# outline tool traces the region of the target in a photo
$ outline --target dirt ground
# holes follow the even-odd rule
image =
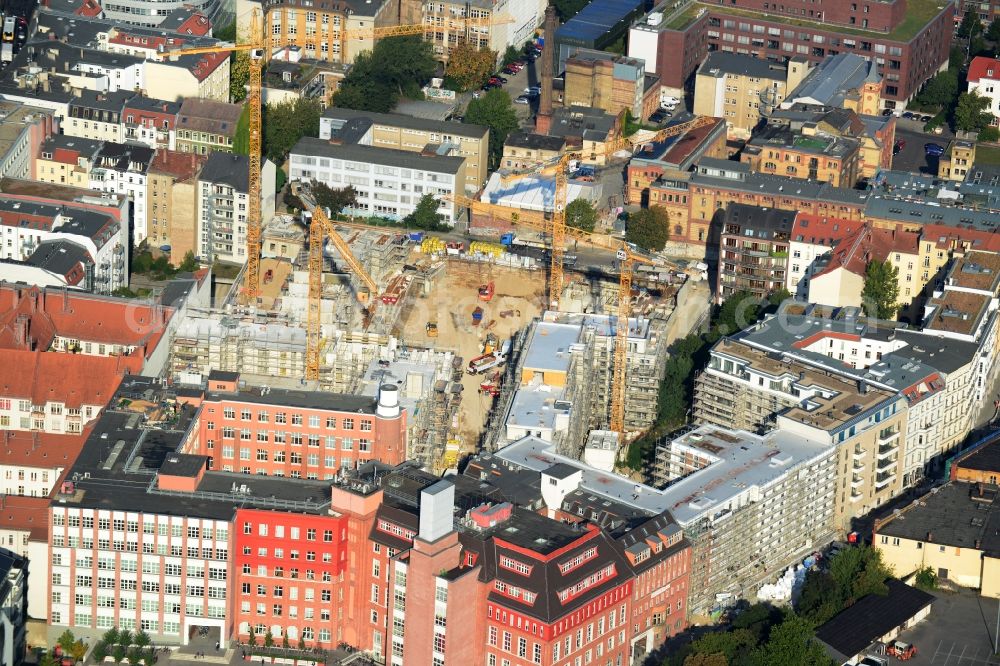
[[[545,274],[542,270],[531,271],[506,268],[449,259],[445,272],[441,273],[426,296],[414,296],[403,314],[401,330],[404,343],[457,352],[463,359],[463,367],[473,358],[481,354],[487,333],[492,330],[502,342],[540,314],[545,292]],[[487,394],[479,395],[479,385],[487,375],[472,376],[466,373],[463,377],[463,398],[454,435],[461,441],[463,451],[473,451],[494,399]],[[481,302],[478,297],[478,287],[492,280],[495,284],[495,293],[491,303]],[[484,308],[482,323],[477,327],[472,326],[472,312],[477,307]],[[438,338],[428,338],[425,327],[428,321],[437,321]],[[513,311],[505,318],[500,312]]]

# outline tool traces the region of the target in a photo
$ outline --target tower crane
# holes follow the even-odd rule
[[[563,254],[566,235],[582,239],[587,242],[614,250],[619,264],[619,282],[617,296],[617,319],[615,334],[610,422],[610,429],[624,437],[625,395],[628,332],[631,309],[631,289],[635,264],[655,265],[653,260],[636,251],[632,245],[624,241],[567,227],[565,221],[566,194],[568,182],[567,167],[574,154],[567,153],[528,169],[515,171],[501,176],[502,181],[507,182],[535,175],[555,174],[555,187],[551,219],[539,219],[539,214],[522,212],[456,195],[448,197],[457,204],[464,205],[473,210],[484,210],[515,223],[550,232],[552,240],[549,271],[549,300],[554,310],[558,308],[563,282]],[[716,122],[714,117],[698,117],[692,120],[664,128],[651,134],[647,133],[630,137],[619,137],[608,144],[605,154],[610,155],[625,148],[632,150],[641,145],[658,142]]]
[[[368,304],[370,317],[378,290],[377,285],[358,260],[353,256],[347,243],[337,232],[321,206],[314,206],[309,229],[309,254],[308,259],[309,277],[307,327],[306,372],[304,377],[308,380],[318,380],[319,374],[322,342],[321,331],[321,307],[324,239],[328,238],[337,249],[354,274],[362,281],[369,293]],[[359,302],[363,302],[360,291],[357,294]]]
[[[246,104],[249,109],[249,153],[247,232],[247,270],[244,279],[243,297],[245,302],[252,303],[256,300],[259,289],[260,240],[262,219],[261,202],[262,82],[263,68],[269,55],[264,35],[260,9],[254,9],[251,13],[248,40],[240,44],[194,47],[167,50],[163,52],[166,57],[214,53],[249,52],[251,61],[249,69],[249,90]]]

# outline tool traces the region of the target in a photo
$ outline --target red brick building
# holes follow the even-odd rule
[[[208,456],[210,469],[248,474],[314,479],[332,479],[343,469],[352,469],[366,462],[376,460],[393,466],[406,459],[406,413],[399,406],[396,386],[383,386],[378,400],[365,396],[349,396],[320,392],[262,388],[239,390],[239,374],[214,371],[209,376],[208,391],[187,391],[179,399],[200,409],[196,436],[189,439],[184,452]]]
[[[656,72],[665,86],[681,88],[709,51],[722,50],[778,61],[801,55],[815,62],[839,53],[853,53],[875,60],[885,83],[884,96],[890,109],[906,101],[947,62],[954,25],[955,4],[920,0],[857,1],[835,0],[789,0],[780,4],[769,0],[732,0],[726,3],[688,3],[656,25],[642,24],[633,27],[630,41],[644,42],[648,54],[630,49],[629,55],[655,60]]]

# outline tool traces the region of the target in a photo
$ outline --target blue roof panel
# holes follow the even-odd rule
[[[588,41],[593,41],[601,37],[639,8],[644,5],[644,0],[594,0],[558,29],[556,35],[557,41],[581,40]]]

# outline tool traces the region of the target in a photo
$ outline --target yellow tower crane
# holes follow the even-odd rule
[[[547,219],[540,213],[519,211],[478,201],[457,194],[447,198],[474,211],[487,212],[510,222],[549,232],[552,239],[549,272],[549,301],[552,309],[558,309],[563,283],[563,255],[566,236],[571,236],[599,246],[615,250],[619,265],[619,281],[617,297],[617,320],[615,331],[612,390],[609,428],[624,437],[625,397],[628,334],[631,309],[631,293],[634,265],[639,263],[652,265],[656,262],[635,250],[630,244],[618,239],[582,231],[566,226],[565,219],[568,179],[567,168],[570,161],[576,157],[572,152],[528,169],[501,174],[501,179],[507,182],[531,176],[554,174],[555,184],[551,218]],[[642,132],[630,137],[620,137],[608,143],[605,153],[609,156],[623,149],[633,150],[641,145],[658,142],[670,137],[680,135],[697,128],[717,122],[714,117],[698,117],[693,120],[671,126],[655,132]]]
[[[259,290],[260,239],[262,219],[261,202],[262,83],[263,70],[269,55],[264,36],[260,10],[255,8],[250,15],[250,27],[247,41],[239,44],[173,49],[163,52],[166,57],[175,56],[246,51],[250,54],[249,90],[246,104],[249,109],[249,154],[247,232],[247,269],[244,279],[243,300],[248,303],[255,303]]]
[[[358,301],[364,304],[367,300],[368,318],[372,315],[378,293],[377,285],[358,260],[353,256],[347,243],[337,232],[321,206],[315,206],[312,212],[312,218],[309,228],[309,253],[308,257],[309,279],[307,325],[306,380],[319,380],[322,341],[321,330],[321,309],[324,239],[328,238],[337,249],[354,274],[362,281],[368,291],[368,298],[362,298],[362,292],[357,292]]]

